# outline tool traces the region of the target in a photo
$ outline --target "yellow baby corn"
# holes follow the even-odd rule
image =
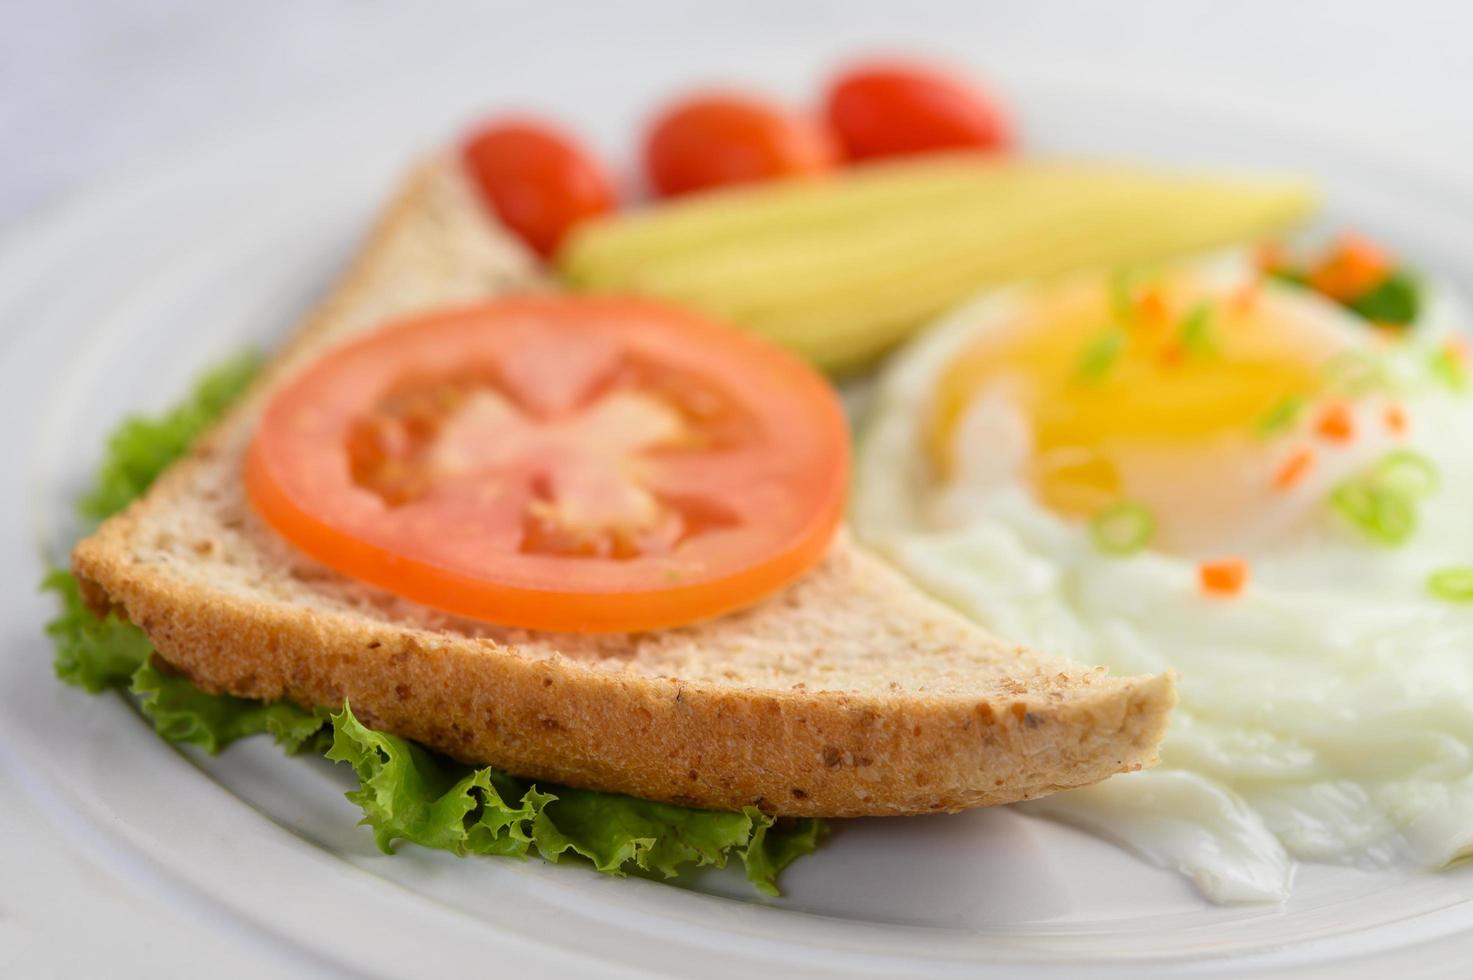
[[[987,286],[1092,267],[1148,261],[1262,236],[1290,224],[1310,212],[1314,192],[1301,181],[1160,173],[1117,165],[985,159],[973,156],[931,158],[863,167],[826,178],[770,184],[709,193],[594,222],[579,229],[559,256],[559,270],[575,289],[653,296],[680,302],[783,343],[832,372],[862,368],[932,317]]]

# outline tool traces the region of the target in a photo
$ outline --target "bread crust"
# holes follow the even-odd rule
[[[1169,675],[1123,678],[1003,643],[917,591],[888,566],[841,534],[825,561],[796,585],[752,609],[681,630],[599,637],[535,634],[453,619],[344,579],[292,552],[245,505],[238,473],[257,411],[275,384],[328,343],[401,311],[507,290],[544,288],[527,257],[508,244],[447,169],[436,162],[413,174],[343,280],[236,411],[138,501],[77,546],[72,563],[89,605],[99,614],[114,609],[146,631],[162,661],[207,690],[335,708],[346,700],[364,721],[470,762],[494,764],[518,775],[682,804],[722,809],[753,805],[776,814],[838,816],[914,814],[1025,800],[1154,764],[1175,695]]]

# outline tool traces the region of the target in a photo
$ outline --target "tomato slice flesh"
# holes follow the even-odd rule
[[[427,315],[390,326],[332,351],[281,387],[266,408],[246,461],[247,495],[266,522],[301,551],[349,576],[442,611],[515,627],[578,632],[631,631],[680,626],[750,605],[788,584],[821,559],[840,522],[849,470],[848,429],[837,396],[819,374],[781,349],[671,307],[635,300],[525,296]]]

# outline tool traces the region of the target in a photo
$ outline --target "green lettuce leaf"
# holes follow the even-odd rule
[[[327,712],[310,712],[286,701],[264,702],[202,692],[185,678],[163,672],[150,659],[153,650],[144,632],[115,614],[96,618],[83,603],[74,577],[64,569],[53,569],[43,581],[42,588],[57,595],[62,609],[46,628],[55,644],[54,669],[60,680],[94,693],[113,688],[127,688],[138,697],[139,707],[161,735],[172,742],[194,744],[213,754],[238,738],[266,732],[292,754],[310,747],[324,752],[331,738]]]
[[[184,401],[157,417],[133,417],[121,424],[109,438],[104,458],[92,489],[78,504],[79,512],[86,518],[101,520],[119,511],[141,495],[167,466],[186,453],[190,446],[241,394],[260,369],[261,359],[256,352],[246,352],[222,363],[204,375]]]
[[[776,820],[751,807],[739,812],[715,812],[566,787],[535,785],[493,768],[469,766],[359,722],[346,704],[338,714],[307,710],[287,701],[266,702],[204,692],[185,678],[160,669],[145,633],[115,614],[99,619],[86,608],[72,574],[57,568],[47,575],[41,587],[58,595],[60,611],[46,629],[55,644],[55,670],[60,680],[95,693],[108,689],[130,690],[143,714],[162,738],[217,753],[239,738],[267,733],[290,754],[309,751],[352,766],[360,785],[346,796],[359,806],[379,848],[390,854],[398,840],[456,853],[525,857],[533,852],[554,863],[570,853],[608,874],[643,873],[671,878],[687,867],[724,866],[734,856],[744,863],[748,877],[764,894],[777,895],[776,877],[791,861],[814,850],[826,828],[821,820]],[[207,375],[185,403],[159,417],[130,419],[112,436],[95,488],[78,506],[84,518],[103,519],[124,508],[224,412],[257,372],[259,358],[242,355]]]
[[[157,664],[147,661],[132,675],[129,690],[138,697],[139,707],[161,736],[172,742],[195,745],[214,755],[236,739],[258,734],[268,734],[291,755],[309,748],[322,752],[332,740],[326,711],[309,711],[287,701],[260,701],[204,692],[183,677],[160,670]]]
[[[60,680],[93,693],[128,683],[136,671],[146,662],[152,651],[146,636],[136,627],[112,613],[102,619],[93,615],[83,603],[76,581],[66,569],[53,569],[43,580],[41,589],[56,593],[61,610],[45,629],[54,642],[54,669]]]
[[[334,743],[327,758],[351,764],[360,780],[360,789],[347,795],[364,810],[363,823],[372,828],[377,845],[386,853],[392,853],[394,843],[400,839],[461,854],[472,853],[525,857],[532,846],[531,825],[551,796],[490,767],[478,768],[459,763],[401,738],[365,728],[346,705],[334,718]]]
[[[775,883],[778,874],[794,861],[815,851],[829,829],[825,821],[815,818],[776,818],[769,825],[757,828],[748,844],[741,852],[748,878],[764,893],[773,896],[780,894]]]
[[[477,768],[448,759],[401,738],[366,728],[346,706],[332,718],[335,739],[326,757],[352,765],[361,786],[347,796],[360,807],[380,849],[391,854],[396,841],[404,840],[453,852],[524,856],[534,847],[543,858],[555,862],[568,852],[588,860],[601,872],[620,875],[632,870],[670,878],[686,867],[724,866],[733,854],[744,862],[749,879],[764,893],[777,895],[775,876],[794,859],[813,850],[823,829],[820,820],[777,821],[750,806],[741,812],[715,812],[566,787],[540,788],[489,767]]]

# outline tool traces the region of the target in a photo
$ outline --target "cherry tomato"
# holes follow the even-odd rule
[[[779,177],[819,173],[831,169],[838,156],[832,137],[815,121],[756,98],[715,93],[678,102],[656,118],[646,137],[645,162],[650,184],[661,197],[728,185],[761,181]]]
[[[500,220],[545,259],[552,256],[567,231],[579,221],[610,211],[616,202],[612,184],[596,159],[560,131],[530,120],[507,120],[481,127],[464,143],[462,155],[465,167]]]
[[[516,627],[587,632],[643,630],[681,625],[750,605],[800,576],[824,555],[841,518],[850,463],[845,415],[834,391],[814,370],[780,348],[673,307],[632,300],[544,296],[507,299],[407,320],[335,349],[286,384],[267,406],[247,457],[248,498],[269,525],[303,552],[351,577],[440,610]]]
[[[825,115],[829,126],[850,159],[857,160],[957,149],[995,150],[1005,148],[1011,142],[1010,125],[998,103],[975,86],[959,78],[930,69],[898,63],[879,63],[855,67],[837,76],[827,92]]]

